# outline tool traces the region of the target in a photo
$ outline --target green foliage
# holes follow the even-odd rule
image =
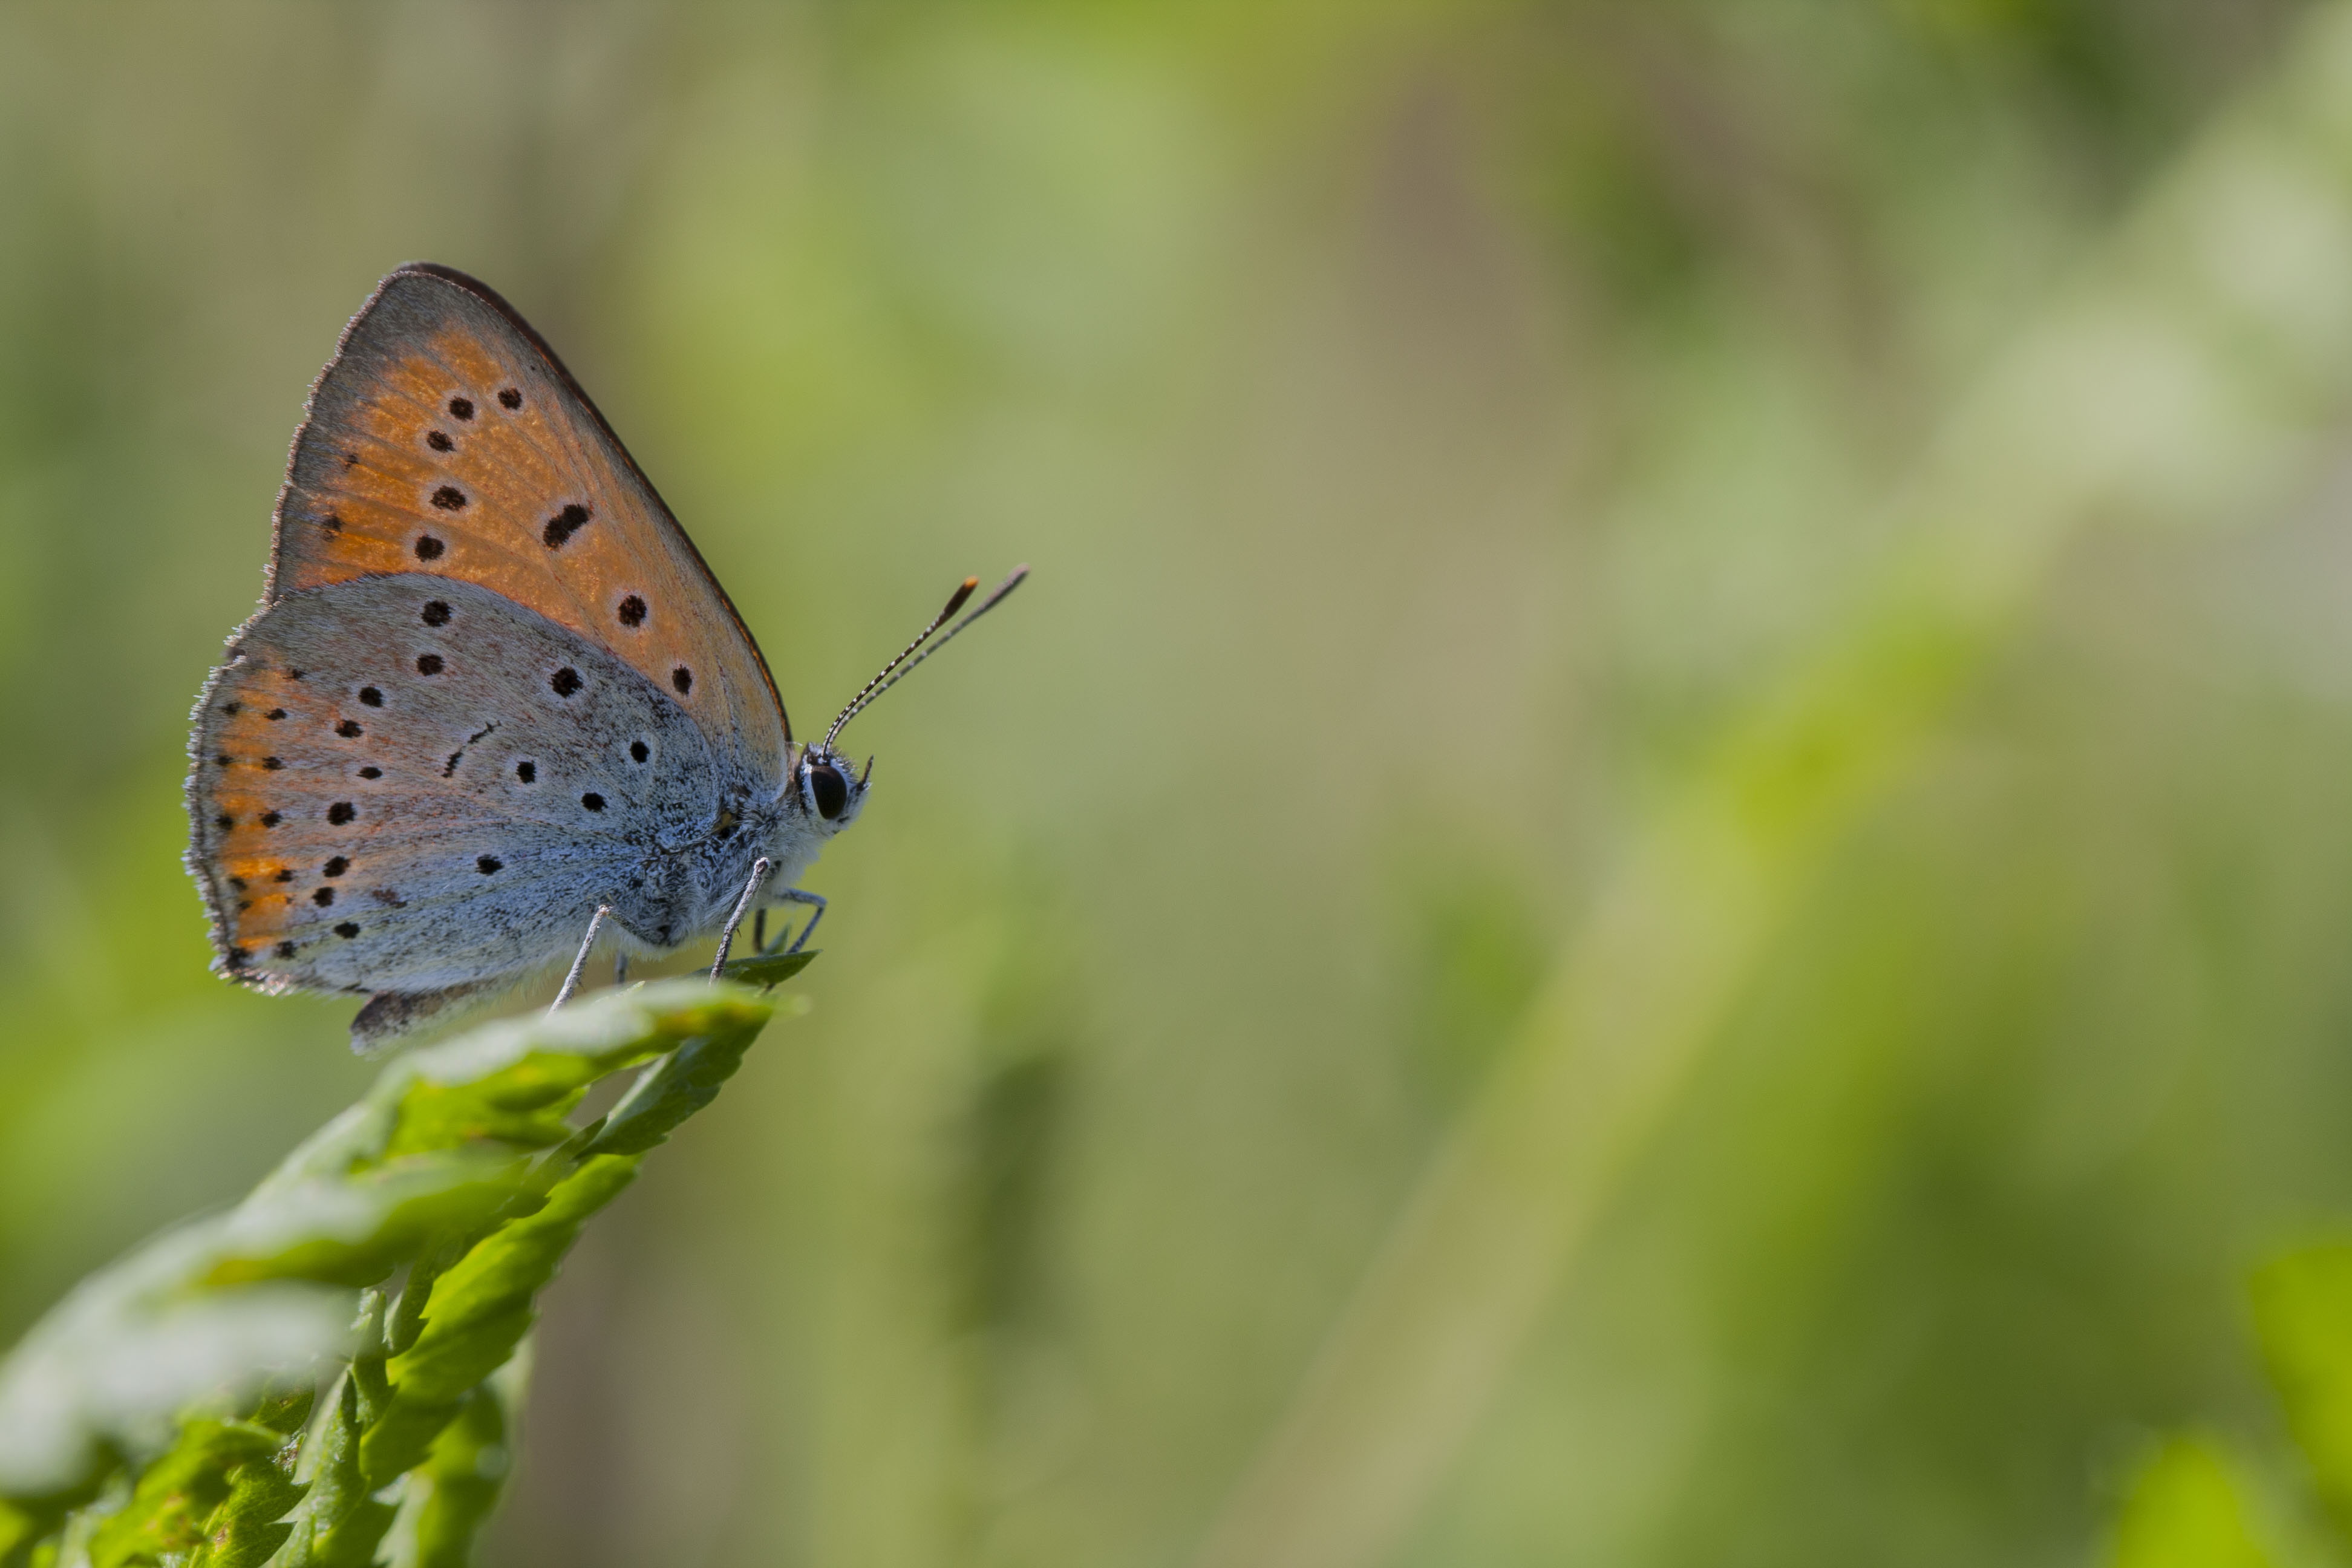
[[[633,1181],[639,1159],[717,1094],[772,1013],[769,1005],[742,985],[676,980],[609,994],[545,1018],[496,1025],[398,1058],[361,1101],[305,1142],[236,1209],[179,1226],[84,1282],[0,1363],[0,1565],[86,1559],[91,1568],[365,1568],[383,1560],[408,1568],[461,1565],[508,1470],[518,1361],[543,1290],[587,1221]],[[635,1066],[646,1068],[610,1115],[576,1129],[567,1120],[593,1083]],[[731,971],[781,978],[808,962],[793,962]],[[332,1363],[342,1363],[320,1399],[312,1391]]]
[[[2114,1568],[2272,1568],[2273,1560],[2255,1538],[2247,1501],[2229,1458],[2217,1444],[2206,1438],[2180,1437],[2166,1442],[2147,1459],[2134,1480],[2117,1524]]]
[[[463,1568],[475,1533],[493,1508],[509,1463],[508,1414],[501,1393],[490,1383],[472,1391],[454,1418],[440,1432],[424,1463],[411,1473],[409,1485],[415,1510],[415,1530],[410,1562],[412,1568]]]
[[[271,1549],[289,1531],[267,1522],[284,1514],[301,1495],[275,1461],[287,1435],[253,1423],[200,1419],[187,1424],[173,1448],[142,1472],[128,1504],[99,1524],[90,1550],[91,1568],[126,1568],[205,1549],[216,1563],[222,1554],[208,1548],[215,1533],[224,1537],[223,1550],[236,1534],[245,1534],[248,1547],[269,1533]],[[236,1529],[236,1525],[258,1522],[260,1531]],[[273,1506],[257,1522],[252,1515]]]
[[[2289,1426],[2309,1464],[2319,1493],[2339,1528],[2352,1532],[2352,1245],[2328,1245],[2298,1251],[2276,1259],[2259,1271],[2252,1284],[2254,1316],[2265,1362],[2285,1410]]]
[[[765,987],[777,984],[798,974],[817,956],[817,949],[770,954],[754,953],[729,960],[722,967],[721,977],[740,984]]]
[[[2249,1284],[2253,1321],[2262,1355],[2321,1511],[2332,1521],[2342,1543],[2352,1543],[2352,1243],[2311,1246],[2274,1258],[2257,1270]],[[2116,1523],[2116,1568],[2264,1568],[2279,1560],[2249,1502],[2245,1468],[2215,1438],[2175,1436],[2153,1452],[2136,1475]]]

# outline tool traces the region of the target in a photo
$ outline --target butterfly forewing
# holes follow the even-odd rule
[[[278,504],[270,598],[373,574],[421,573],[475,582],[610,650],[677,702],[755,775],[780,780],[789,724],[760,652],[686,535],[559,361],[490,289],[447,269],[414,267],[389,277],[352,322],[314,391]]]

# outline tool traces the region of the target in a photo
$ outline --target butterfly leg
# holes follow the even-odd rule
[[[556,997],[550,1009],[551,1014],[564,1005],[575,993],[578,988],[588,955],[603,922],[611,911],[611,905],[599,905],[591,920],[586,933]]]
[[[754,861],[752,871],[724,927],[710,973],[711,980],[717,981],[727,960],[734,938],[750,905],[772,868],[772,862],[765,856]]]
[[[626,984],[630,958],[625,951],[617,951],[614,956],[614,984],[616,988]]]
[[[760,952],[771,954],[778,951],[795,952],[801,951],[814,930],[826,907],[826,901],[823,897],[795,888],[780,890],[775,897],[784,901],[814,907],[814,912],[807,924],[787,948],[784,938],[792,931],[789,920],[785,921],[773,947],[762,945]]]

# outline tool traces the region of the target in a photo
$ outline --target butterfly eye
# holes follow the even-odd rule
[[[827,821],[836,819],[846,806],[849,787],[841,773],[832,763],[819,763],[809,771],[810,790],[819,815]]]

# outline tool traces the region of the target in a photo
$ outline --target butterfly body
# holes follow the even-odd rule
[[[677,523],[552,352],[491,290],[450,269],[417,265],[388,277],[352,323],[313,392],[278,502],[267,595],[198,699],[191,740],[189,865],[211,913],[216,971],[249,986],[368,994],[353,1038],[365,1046],[568,955],[602,906],[637,951],[666,952],[720,927],[765,858],[769,894],[785,897],[827,838],[856,818],[866,791],[825,746],[798,744],[759,649]]]

